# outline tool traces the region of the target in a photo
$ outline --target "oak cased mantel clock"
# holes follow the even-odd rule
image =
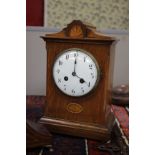
[[[44,115],[39,121],[44,124],[53,132],[66,134],[83,137],[100,140],[108,140],[113,126],[115,121],[110,107],[111,103],[111,93],[113,72],[114,58],[114,46],[116,42],[114,38],[97,33],[95,27],[89,25],[82,22],[78,20],[74,20],[74,21],[61,31],[57,33],[53,34],[47,34],[42,37],[46,42],[47,56],[47,70],[46,97],[47,101],[44,113]]]

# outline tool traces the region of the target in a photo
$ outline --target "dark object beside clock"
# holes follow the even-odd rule
[[[124,84],[117,86],[113,88],[112,93],[112,103],[118,105],[125,106],[129,105],[129,86]]]
[[[29,149],[37,147],[43,147],[41,146],[51,145],[52,140],[52,136],[48,130],[41,124],[35,122],[27,119],[26,122],[26,148]]]

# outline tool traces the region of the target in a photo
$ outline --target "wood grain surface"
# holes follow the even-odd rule
[[[63,133],[96,139],[104,140],[109,137],[112,127],[114,123],[114,118],[110,111],[111,97],[112,77],[113,69],[114,53],[114,49],[115,39],[107,36],[104,36],[95,32],[95,28],[84,24],[80,21],[74,21],[65,28],[60,32],[56,34],[48,34],[42,38],[46,41],[47,57],[47,79],[46,92],[47,102],[44,114],[44,117],[41,118],[40,122],[46,124],[51,131],[56,132]],[[101,72],[99,84],[97,86],[95,90],[85,96],[79,97],[74,97],[68,96],[61,92],[56,86],[53,79],[52,70],[55,59],[59,53],[70,48],[79,48],[87,51],[92,54],[97,61]],[[67,106],[71,103],[75,103],[80,105],[83,110],[79,113],[73,113],[67,110]]]

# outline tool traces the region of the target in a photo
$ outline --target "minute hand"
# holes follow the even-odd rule
[[[75,71],[76,66],[77,62],[77,59],[75,57],[74,66],[74,72],[73,70],[72,75],[78,77],[80,79],[80,83],[84,83],[88,84],[89,87],[89,84],[82,78],[77,75]]]
[[[75,69],[77,62],[76,58],[75,57],[74,66],[74,74],[75,72],[76,74]]]

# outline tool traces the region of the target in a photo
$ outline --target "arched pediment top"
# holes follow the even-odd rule
[[[93,26],[87,23],[85,23],[79,20],[73,20],[70,24],[66,25],[68,26],[66,27],[59,32],[58,33],[46,34],[46,36],[42,38],[59,38],[66,39],[64,38],[68,39],[70,38],[77,39],[86,39],[103,40],[111,40],[109,41],[115,40],[114,38],[109,36],[103,35],[103,34],[96,31],[96,27]]]

